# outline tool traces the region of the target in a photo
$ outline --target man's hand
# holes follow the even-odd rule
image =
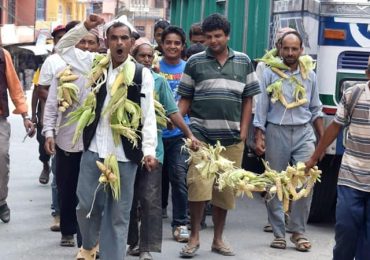
[[[264,134],[260,134],[262,135],[257,135],[255,139],[255,152],[258,156],[262,156],[265,152],[265,138]]]
[[[190,149],[194,151],[197,151],[201,145],[201,141],[200,141],[193,135],[192,135],[188,137],[191,141],[191,144]]]
[[[157,167],[158,162],[156,158],[150,155],[148,155],[144,157],[144,164],[147,170],[150,172]]]
[[[28,118],[27,118],[23,121],[25,129],[29,137],[33,137],[34,136],[36,132],[35,128],[35,124]]]
[[[305,161],[306,169],[305,167],[305,172],[308,173],[310,169],[314,167],[317,163],[317,160],[316,160],[311,157],[306,163]]]
[[[36,115],[32,115],[31,121],[32,121],[36,126],[38,122],[37,117]]]
[[[53,137],[47,137],[45,141],[44,147],[47,154],[50,155],[54,155],[55,153],[55,142]]]
[[[91,30],[93,28],[97,27],[99,25],[104,23],[104,19],[101,17],[95,14],[90,14],[86,20],[85,19],[84,26],[85,26],[87,30]]]

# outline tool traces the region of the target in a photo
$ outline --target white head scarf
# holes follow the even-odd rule
[[[105,37],[107,32],[107,31],[110,27],[116,23],[122,23],[126,25],[126,26],[130,28],[131,32],[137,32],[137,31],[133,25],[129,22],[126,15],[123,15],[119,17],[113,20],[112,20],[104,25],[104,31]]]

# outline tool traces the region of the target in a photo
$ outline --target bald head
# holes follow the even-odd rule
[[[275,45],[277,49],[280,49],[281,45],[281,39],[283,36],[285,34],[289,32],[295,32],[296,30],[292,28],[288,27],[282,27],[284,28],[279,28],[276,34],[275,41]]]

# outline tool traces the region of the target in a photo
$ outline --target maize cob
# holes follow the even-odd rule
[[[97,161],[96,162],[97,167],[98,167],[102,174],[99,178],[99,182],[105,185],[109,185],[110,188],[114,199],[117,200],[120,198],[120,177],[118,163],[115,155],[111,154],[105,158],[104,163]]]

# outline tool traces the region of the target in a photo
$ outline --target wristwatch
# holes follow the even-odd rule
[[[27,115],[28,116],[24,116],[23,119],[24,120],[30,120],[31,122],[31,118]]]

